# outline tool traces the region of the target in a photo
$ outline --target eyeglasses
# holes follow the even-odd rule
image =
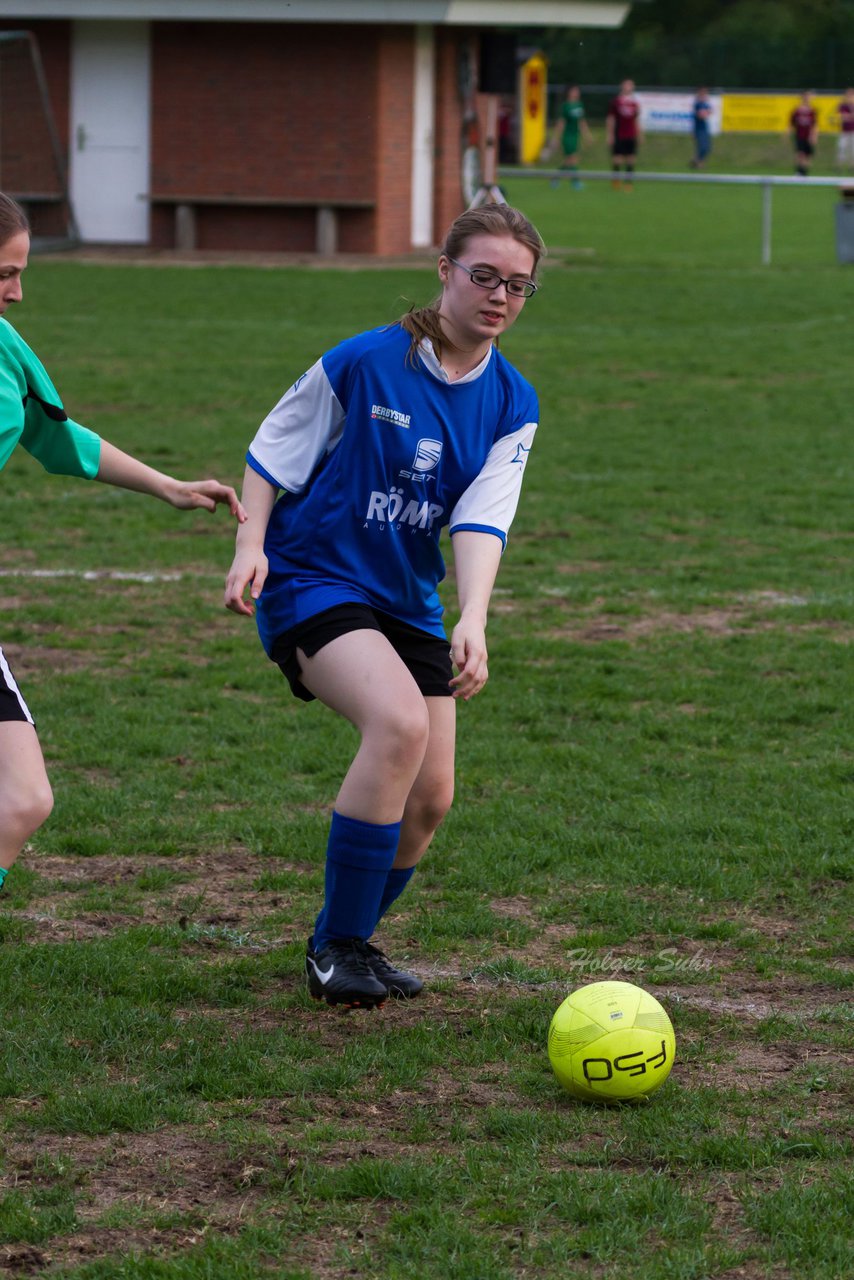
[[[493,290],[501,284],[505,286],[508,295],[516,297],[529,298],[536,292],[538,287],[533,281],[515,278],[508,279],[501,276],[496,272],[483,268],[471,269],[449,256],[449,261],[467,273],[473,283],[478,287],[488,290]]]

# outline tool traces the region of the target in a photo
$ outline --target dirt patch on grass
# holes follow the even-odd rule
[[[497,899],[490,902],[490,909],[497,915],[511,919],[527,921],[535,925],[537,921],[536,904],[534,900],[523,895],[517,895],[509,898]]]
[[[0,1187],[26,1190],[49,1185],[56,1179],[50,1168],[72,1170],[76,1191],[77,1222],[73,1233],[42,1246],[8,1245],[0,1251],[0,1270],[25,1275],[47,1267],[76,1265],[113,1254],[124,1256],[131,1252],[170,1252],[194,1247],[210,1232],[237,1233],[248,1207],[264,1194],[261,1184],[274,1159],[267,1156],[268,1166],[234,1157],[221,1144],[211,1142],[203,1130],[175,1128],[154,1133],[95,1137],[35,1135],[23,1142],[6,1140],[5,1172]],[[103,1226],[104,1219],[127,1211],[128,1222],[120,1226]],[[183,1218],[179,1226],[158,1226],[171,1216]],[[287,1176],[288,1158],[286,1151],[279,1161]]]
[[[0,1246],[0,1275],[19,1276],[65,1274],[68,1269],[114,1258],[126,1265],[130,1257],[168,1259],[173,1256],[185,1259],[211,1238],[237,1236],[252,1220],[249,1216],[251,1207],[245,1201],[242,1208],[231,1221],[201,1221],[198,1226],[186,1225],[170,1228],[124,1226],[115,1228],[92,1227],[61,1240],[52,1240],[46,1247],[25,1244]],[[304,1267],[314,1280],[346,1280],[360,1273],[354,1263],[388,1218],[391,1211],[387,1206],[374,1203],[364,1211],[362,1224],[353,1227],[329,1223],[317,1238],[304,1237],[288,1240],[288,1258],[253,1254],[257,1278],[281,1276],[283,1263],[290,1269]],[[270,1224],[280,1215],[275,1206],[265,1206],[262,1220]],[[348,1262],[340,1265],[333,1260],[339,1251],[346,1254]],[[199,1262],[199,1274],[210,1274],[204,1261]]]
[[[553,638],[570,639],[583,642],[593,642],[617,639],[637,640],[663,634],[688,634],[699,633],[719,637],[729,637],[739,634],[752,634],[776,630],[783,626],[789,631],[824,631],[835,642],[848,644],[854,637],[854,632],[843,624],[830,621],[796,624],[747,617],[747,612],[734,609],[719,609],[682,614],[664,611],[652,616],[629,619],[604,616],[582,623],[571,624],[547,633]]]
[[[702,634],[724,638],[736,635],[773,631],[783,627],[787,631],[823,632],[836,642],[849,644],[854,637],[854,631],[849,625],[833,619],[812,620],[805,622],[763,617],[769,610],[805,606],[810,603],[807,599],[772,591],[758,591],[720,607],[680,612],[664,609],[648,609],[641,615],[616,615],[601,612],[568,620],[563,626],[544,633],[552,638],[592,643],[615,639],[638,640],[662,634]],[[593,608],[601,608],[603,601],[597,601]],[[564,565],[559,572],[566,573],[567,569]]]
[[[107,1135],[92,1137],[34,1134],[24,1143],[6,1143],[6,1158],[16,1186],[34,1185],[46,1178],[38,1169],[44,1159],[73,1169],[76,1182],[84,1189],[78,1212],[82,1220],[97,1218],[117,1204],[137,1203],[187,1213],[201,1206],[209,1210],[237,1199],[259,1182],[260,1166],[236,1158],[201,1129],[177,1127],[152,1133]],[[2,1180],[8,1183],[9,1171]]]
[[[727,981],[712,989],[693,986],[666,985],[655,989],[659,996],[671,1002],[677,1009],[681,1004],[689,1008],[700,1009],[728,1018],[744,1019],[748,1024],[782,1015],[793,1014],[817,1016],[828,1006],[815,1003],[815,988],[808,988],[809,1000],[805,1008],[797,1008],[793,999],[793,992],[786,990],[786,982],[770,980],[766,983],[745,982],[733,983],[731,974]],[[835,993],[837,1003],[841,1002],[841,993]]]
[[[11,1276],[50,1275],[54,1268],[73,1268],[114,1256],[125,1261],[131,1255],[176,1253],[199,1243],[208,1230],[207,1226],[197,1232],[185,1228],[169,1229],[124,1226],[117,1228],[93,1227],[61,1239],[57,1238],[42,1246],[20,1244],[0,1246],[0,1272]],[[236,1228],[220,1226],[219,1231],[231,1234]]]
[[[41,1179],[38,1160],[46,1158],[73,1167],[77,1188],[77,1223],[72,1234],[55,1237],[43,1245],[19,1244],[0,1246],[0,1274],[28,1275],[86,1264],[109,1257],[186,1255],[214,1236],[235,1236],[252,1221],[274,1221],[280,1214],[275,1201],[289,1196],[288,1185],[302,1162],[290,1149],[280,1129],[270,1134],[270,1141],[238,1156],[199,1129],[171,1128],[148,1134],[87,1138],[41,1135],[31,1142],[7,1146],[7,1175],[0,1182],[25,1190]],[[289,1266],[304,1262],[317,1280],[353,1274],[349,1267],[336,1265],[333,1257],[342,1245],[357,1255],[386,1219],[390,1210],[374,1203],[365,1207],[360,1224],[327,1226],[317,1237],[294,1237]],[[339,1164],[374,1155],[373,1149],[358,1150],[342,1146]],[[119,1226],[105,1225],[103,1220],[127,1214],[127,1222]],[[269,1274],[277,1274],[284,1260],[269,1258]],[[267,1266],[258,1258],[260,1274],[268,1274]],[[399,1144],[390,1155],[402,1153]],[[170,1216],[181,1220],[169,1225]]]
[[[46,670],[55,675],[62,675],[84,670],[90,670],[98,665],[98,658],[89,650],[80,650],[34,645],[19,646],[14,644],[4,644],[4,650],[10,666],[20,683],[35,674],[43,674]]]
[[[268,917],[279,909],[284,900],[283,891],[255,887],[264,875],[292,877],[296,889],[300,880],[318,871],[313,863],[258,857],[240,849],[188,856],[164,857],[141,855],[130,857],[103,855],[81,858],[26,853],[26,865],[45,881],[45,891],[35,895],[28,909],[8,912],[10,917],[26,921],[30,926],[28,942],[84,940],[142,924],[193,926],[202,945],[214,943],[217,928],[236,934],[262,930]],[[90,911],[74,909],[75,895],[92,890],[116,889],[117,907]],[[168,876],[168,882],[157,888],[158,875]]]

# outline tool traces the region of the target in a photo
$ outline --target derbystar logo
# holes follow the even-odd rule
[[[411,422],[411,416],[394,409],[389,408],[381,405],[373,404],[371,410],[371,418],[377,419],[408,429]]]

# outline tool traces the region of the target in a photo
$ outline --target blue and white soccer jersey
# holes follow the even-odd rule
[[[272,512],[264,545],[271,569],[257,608],[259,633],[268,654],[276,637],[311,616],[342,603],[359,601],[440,637],[444,635],[438,585],[446,572],[438,541],[442,527],[491,533],[505,543],[518,501],[523,473],[538,421],[538,405],[534,390],[494,348],[469,375],[451,383],[426,341],[413,365],[408,332],[395,325],[352,337],[329,352],[292,386],[261,426],[247,453],[248,464],[283,492]]]

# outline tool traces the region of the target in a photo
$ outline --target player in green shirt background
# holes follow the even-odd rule
[[[223,502],[239,522],[246,519],[234,489],[213,479],[186,482],[156,471],[69,418],[48,375],[35,354],[5,319],[0,318],[0,471],[18,445],[27,451],[51,473],[93,480],[154,496],[177,508],[213,510]],[[0,888],[24,844],[51,813],[53,798],[34,722],[0,646]],[[0,192],[0,317],[22,298],[21,276],[27,265],[30,243],[29,226],[23,210],[10,197]],[[7,523],[14,519],[14,502],[10,495],[4,513]]]
[[[556,127],[554,141],[556,145],[559,140],[563,153],[561,167],[569,170],[571,183],[574,189],[581,189],[583,185],[578,176],[578,155],[582,138],[588,142],[593,138],[587,122],[579,85],[572,85],[567,88],[564,102],[561,105],[560,114]],[[559,180],[555,178],[552,182],[552,187],[558,187]]]

